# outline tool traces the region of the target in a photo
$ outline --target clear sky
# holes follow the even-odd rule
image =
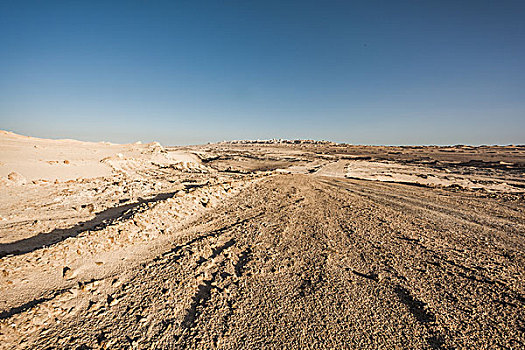
[[[277,138],[308,138],[367,144],[498,144],[525,143],[525,1],[450,0],[428,1],[283,1],[48,1],[0,0],[0,128],[32,136],[122,142],[157,140],[166,145],[191,144],[232,139]]]

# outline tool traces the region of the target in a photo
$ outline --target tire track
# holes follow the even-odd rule
[[[396,187],[388,189],[383,188],[379,191],[373,188],[376,184],[369,186],[360,186],[350,181],[346,182],[336,180],[332,182],[342,184],[344,189],[360,196],[364,196],[372,200],[389,205],[395,205],[406,210],[412,210],[416,209],[432,213],[437,213],[471,225],[490,227],[496,230],[502,231],[510,229],[518,233],[525,232],[525,223],[517,222],[495,217],[488,218],[478,215],[479,211],[473,211],[463,210],[469,206],[456,207],[452,210],[450,206],[439,205],[437,201],[422,200],[412,194],[410,195],[401,195]],[[337,185],[328,181],[323,181],[326,185],[337,186]]]
[[[194,223],[193,228],[177,238],[165,252],[118,278],[118,282],[106,281],[107,288],[98,287],[91,294],[92,305],[74,316],[66,317],[26,341],[32,348],[142,348],[165,349],[250,348],[402,348],[431,349],[515,347],[523,342],[523,323],[521,315],[525,308],[519,293],[520,275],[509,274],[507,283],[499,284],[497,271],[482,264],[477,255],[494,255],[499,248],[485,245],[480,253],[472,254],[471,247],[458,240],[449,250],[443,250],[437,235],[462,221],[461,216],[449,216],[447,220],[436,220],[432,211],[422,217],[417,201],[405,201],[395,186],[385,193],[373,186],[367,189],[353,183],[352,191],[341,190],[340,183],[326,183],[313,176],[285,175],[266,179],[207,216]],[[449,204],[439,200],[431,189],[424,189],[434,210]],[[464,234],[478,235],[481,225],[464,225],[472,229]],[[503,237],[501,241],[511,247],[513,240]],[[380,200],[384,194],[399,197]],[[515,236],[515,232],[507,230],[506,235]],[[407,230],[396,230],[400,225]]]

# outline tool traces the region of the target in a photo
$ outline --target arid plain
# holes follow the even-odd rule
[[[168,349],[189,348],[252,349],[389,348],[430,349],[522,349],[525,345],[525,146],[497,146],[403,147],[361,146],[310,141],[238,141],[187,147],[164,147],[157,143],[123,145],[62,140],[46,140],[0,131],[0,349]]]

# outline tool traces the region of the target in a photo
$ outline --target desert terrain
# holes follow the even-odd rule
[[[236,141],[174,148],[154,143],[119,144],[42,139],[0,131],[0,349],[323,349],[521,349],[525,348],[525,146],[363,146],[314,141]]]

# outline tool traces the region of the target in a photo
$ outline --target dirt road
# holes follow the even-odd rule
[[[63,311],[42,326],[35,321],[14,346],[32,348],[316,348],[420,348],[424,349],[479,348],[522,348],[525,343],[524,215],[522,202],[504,202],[471,194],[397,184],[308,175],[276,175],[260,181],[205,215],[158,256],[120,275],[80,284],[74,288],[56,293]],[[34,317],[26,306],[10,311],[9,318],[17,315],[19,324]]]
[[[525,347],[525,177],[525,146],[382,147],[345,145],[322,142],[243,142],[167,148],[157,145],[107,145],[80,143],[84,150],[101,149],[107,153],[88,152],[88,161],[112,172],[102,177],[50,181],[46,178],[22,181],[13,176],[0,182],[0,349],[211,349],[323,348],[384,349],[520,349]],[[9,136],[26,146],[13,148],[14,155],[28,149],[42,157],[34,142],[45,144],[50,157],[60,155],[64,146],[59,142]],[[77,171],[79,159],[57,160],[38,163],[49,171]],[[31,159],[18,156],[5,160],[4,171],[11,172],[10,161],[22,159],[30,170]]]

